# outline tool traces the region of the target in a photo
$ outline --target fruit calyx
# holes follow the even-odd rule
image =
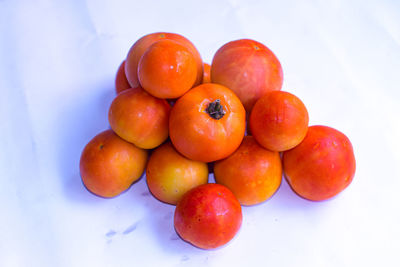
[[[218,120],[222,118],[225,114],[226,113],[223,108],[224,107],[220,104],[220,100],[218,99],[216,99],[216,100],[210,103],[206,109],[206,111],[209,115],[211,117]]]

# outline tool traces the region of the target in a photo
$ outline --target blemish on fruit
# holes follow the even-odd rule
[[[316,143],[313,147],[314,150],[318,148],[320,145],[320,143]]]

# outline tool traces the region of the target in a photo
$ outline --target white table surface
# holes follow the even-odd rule
[[[236,0],[212,1],[56,1],[44,0],[32,1],[0,0],[0,266],[55,266],[59,267],[82,266],[399,266],[400,230],[400,1],[240,1]],[[338,196],[328,201],[315,203],[300,198],[292,192],[285,181],[272,199],[260,205],[243,208],[244,219],[240,232],[230,243],[220,249],[208,251],[193,247],[178,238],[173,227],[174,206],[161,203],[150,195],[143,178],[122,195],[112,199],[103,199],[90,194],[81,183],[78,165],[81,151],[86,143],[99,132],[108,128],[107,113],[113,97],[115,72],[133,42],[143,35],[158,31],[178,32],[194,42],[206,62],[211,62],[214,52],[227,41],[249,37],[265,44],[280,58],[284,72],[284,89],[298,95],[307,106],[310,116],[310,124],[325,124],[343,132],[352,140],[357,162],[357,171],[352,184]]]

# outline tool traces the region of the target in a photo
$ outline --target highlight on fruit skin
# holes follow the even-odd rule
[[[139,179],[144,171],[147,160],[147,151],[139,148],[132,144],[122,139],[111,130],[106,130],[95,136],[85,147],[81,155],[80,162],[80,173],[82,181],[86,188],[91,192],[99,196],[107,198],[117,196],[130,187],[132,183]]]
[[[204,63],[204,70],[202,83],[211,83],[211,75],[210,70],[211,72],[211,67],[208,63]]]
[[[303,141],[296,147],[283,153],[283,166],[286,179],[293,190],[300,196],[308,200],[319,201],[325,200],[334,197],[345,189],[352,181],[355,174],[356,167],[356,163],[352,145],[349,139],[341,132],[333,128],[319,125],[309,127],[307,134]]]
[[[240,228],[242,223],[242,210],[240,204],[234,195],[229,189],[222,185],[216,184],[205,184],[194,188],[185,194],[178,203],[174,215],[174,227],[179,236],[184,240],[197,247],[204,249],[214,249],[222,246],[229,242],[236,235]]]

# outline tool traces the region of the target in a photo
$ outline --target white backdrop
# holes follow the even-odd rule
[[[104,0],[70,1],[42,0],[32,1],[0,0],[0,266],[266,266],[399,266],[400,214],[400,1],[244,1],[234,0],[212,1],[108,1]],[[298,95],[307,106],[310,116],[310,124],[325,124],[344,132],[353,143],[357,164],[357,171],[353,182],[342,194],[328,201],[316,203],[301,199],[291,191],[285,181],[272,199],[260,205],[243,208],[244,220],[240,231],[235,239],[220,249],[207,251],[193,247],[178,238],[173,227],[173,206],[161,203],[150,195],[143,178],[122,195],[112,199],[103,199],[90,194],[81,183],[78,166],[80,154],[85,144],[95,135],[108,127],[107,112],[114,95],[114,79],[116,70],[134,41],[144,35],[156,31],[178,32],[194,42],[206,62],[211,62],[214,52],[227,41],[249,37],[265,44],[280,58],[284,72],[284,89]]]

